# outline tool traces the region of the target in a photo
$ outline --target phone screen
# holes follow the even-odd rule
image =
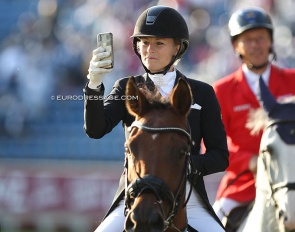
[[[106,50],[106,51],[110,52],[110,57],[111,55],[112,64],[104,67],[102,68],[113,68],[114,64],[113,46],[113,36],[111,32],[106,32],[108,33],[99,33],[97,36],[97,44],[105,48]],[[103,60],[110,59],[109,57],[107,57]]]

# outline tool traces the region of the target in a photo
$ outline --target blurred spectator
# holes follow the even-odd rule
[[[10,43],[4,47],[0,56],[0,75],[4,85],[1,89],[0,101],[2,102],[1,107],[1,114],[5,129],[10,135],[17,136],[21,134],[25,123],[39,119],[43,114],[46,109],[47,101],[54,86],[52,54],[54,46],[54,42],[49,34],[46,38],[41,35],[42,25],[36,23],[42,23],[37,21],[33,13],[27,12],[21,14],[18,22],[19,28],[19,33],[7,38]]]

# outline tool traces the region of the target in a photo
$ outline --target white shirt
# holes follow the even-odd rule
[[[257,96],[259,95],[259,79],[261,75],[267,87],[269,83],[270,71],[270,64],[269,64],[264,72],[260,75],[255,73],[248,68],[246,64],[243,64],[242,67],[243,73],[244,71],[245,76],[250,88],[251,88],[252,92]]]
[[[153,82],[160,93],[163,97],[167,97],[170,93],[174,85],[176,77],[176,70],[174,69],[175,70],[171,72],[167,72],[165,75],[161,74],[149,74],[149,77]]]

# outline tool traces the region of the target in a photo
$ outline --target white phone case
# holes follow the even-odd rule
[[[112,64],[104,67],[102,68],[113,68],[114,64],[113,46],[113,34],[110,32],[106,32],[108,33],[99,33],[97,36],[97,44],[105,48],[106,50],[106,51],[110,52],[111,60],[112,60]],[[109,59],[109,57],[107,57],[103,59]]]

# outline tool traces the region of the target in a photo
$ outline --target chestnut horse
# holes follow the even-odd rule
[[[187,200],[186,195],[186,184],[188,171],[191,169],[190,148],[192,142],[188,125],[187,117],[191,106],[192,98],[190,87],[185,80],[180,79],[168,98],[164,98],[158,93],[150,92],[146,89],[138,87],[133,76],[128,81],[126,91],[126,96],[137,96],[137,99],[132,99],[126,100],[126,106],[129,113],[135,116],[135,120],[129,128],[130,136],[125,144],[125,172],[126,178],[125,197],[125,213],[126,217],[125,226],[125,231],[143,232],[182,231],[187,231],[187,221],[185,204]]]

